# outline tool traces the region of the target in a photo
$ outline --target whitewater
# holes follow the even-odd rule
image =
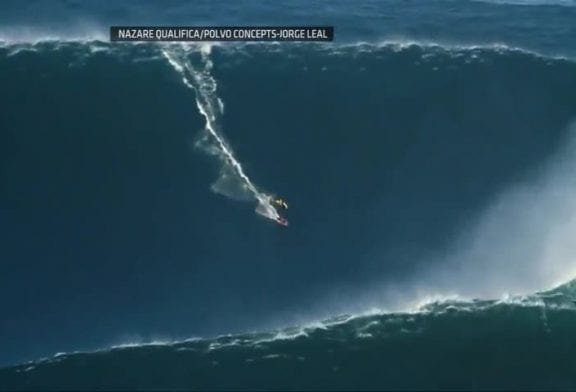
[[[222,101],[217,95],[217,83],[210,73],[213,66],[210,56],[212,45],[201,45],[202,69],[194,69],[190,61],[185,57],[193,51],[187,51],[186,45],[163,49],[162,54],[181,76],[184,84],[195,91],[197,108],[207,121],[205,129],[213,139],[215,144],[208,145],[196,144],[203,146],[204,150],[219,157],[222,163],[220,178],[213,184],[212,189],[216,192],[235,199],[242,199],[247,191],[257,200],[256,212],[269,219],[276,221],[282,218],[272,203],[272,196],[258,190],[251,180],[245,173],[240,163],[233,154],[232,150],[219,132],[219,118],[224,112],[224,105]],[[234,187],[234,182],[240,180],[241,188]],[[230,175],[230,166],[233,170]]]

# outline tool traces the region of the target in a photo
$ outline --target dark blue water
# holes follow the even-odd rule
[[[461,302],[455,316],[443,307],[415,315],[418,326],[406,341],[400,331],[411,328],[410,316],[382,311],[403,308],[430,296],[498,297],[507,292],[532,292],[573,278],[571,237],[574,185],[568,176],[561,176],[563,162],[571,162],[570,127],[576,116],[576,8],[569,1],[517,4],[463,1],[418,1],[281,3],[276,5],[237,2],[153,3],[148,4],[40,1],[30,5],[7,1],[0,8],[0,184],[0,364],[10,365],[53,355],[57,352],[89,351],[117,344],[180,340],[302,325],[343,314],[379,309],[377,316],[356,317],[328,329],[309,327],[305,337],[288,341],[271,339],[265,355],[287,354],[291,358],[246,371],[258,335],[249,335],[250,344],[239,355],[204,349],[216,339],[182,344],[197,354],[178,354],[180,346],[134,348],[44,362],[28,378],[12,367],[0,375],[11,386],[94,388],[103,371],[126,367],[128,376],[102,382],[106,387],[411,388],[448,387],[573,388],[575,380],[568,373],[574,348],[568,332],[574,323],[569,293],[559,310],[537,301],[526,307],[494,302],[486,310],[476,302]],[[205,126],[195,95],[161,53],[168,47],[106,43],[107,26],[111,24],[331,24],[337,29],[334,44],[223,45],[211,48],[212,76],[225,109],[216,122],[248,176],[262,191],[278,193],[290,202],[288,229],[254,214],[255,202],[241,202],[210,191],[210,186],[218,177],[222,163],[194,146]],[[548,353],[502,376],[491,363],[498,357],[493,350],[475,359],[468,355],[489,343],[506,351],[501,366],[540,350]],[[443,352],[446,367],[461,366],[462,378],[450,384],[448,375],[409,358],[430,358]],[[561,351],[549,376],[521,379],[519,375],[543,365],[552,346]],[[374,321],[385,325],[391,320],[401,326],[390,334],[378,328],[367,344],[359,334]],[[205,373],[212,356],[228,355],[225,369]],[[203,66],[198,47],[190,47],[184,57],[194,68]],[[405,357],[387,374],[374,363]],[[520,185],[530,200],[502,197]],[[63,385],[59,381],[81,368],[83,376]],[[438,345],[471,325],[475,327],[449,344]],[[323,349],[336,351],[334,360],[325,359]],[[420,376],[406,382],[409,369]],[[485,331],[475,320],[494,326]],[[303,383],[290,381],[298,373]],[[155,375],[140,370],[157,368]]]

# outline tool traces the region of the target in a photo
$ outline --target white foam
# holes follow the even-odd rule
[[[205,119],[206,124],[205,128],[214,144],[210,145],[208,152],[217,155],[223,164],[220,177],[212,187],[213,190],[229,197],[242,199],[248,191],[257,202],[256,212],[261,215],[273,220],[277,220],[281,217],[271,202],[271,196],[261,192],[246,174],[242,166],[225,140],[219,129],[218,121],[224,110],[224,102],[216,95],[217,83],[211,73],[213,64],[210,58],[212,46],[204,43],[199,47],[203,63],[195,68],[187,57],[188,53],[185,46],[179,46],[170,48],[166,47],[162,52],[174,69],[181,75],[183,83],[196,92],[196,104],[199,111]],[[231,181],[240,181],[241,187],[233,188]]]

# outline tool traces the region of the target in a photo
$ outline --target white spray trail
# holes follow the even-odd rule
[[[211,187],[214,191],[233,198],[244,198],[247,191],[258,203],[256,212],[270,219],[277,220],[280,216],[275,208],[271,203],[271,196],[258,190],[254,184],[245,173],[240,163],[234,156],[232,151],[218,130],[218,119],[223,113],[224,104],[216,95],[217,84],[211,73],[213,64],[209,57],[212,46],[206,45],[201,48],[202,68],[195,69],[187,57],[186,51],[181,47],[177,50],[162,50],[163,54],[175,70],[180,74],[185,85],[195,91],[197,108],[206,120],[206,130],[215,144],[205,147],[208,153],[218,156],[224,162],[219,180]],[[241,189],[232,189],[226,184],[230,180],[240,180]]]

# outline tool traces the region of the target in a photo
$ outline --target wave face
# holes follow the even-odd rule
[[[571,282],[554,290],[508,301],[448,301],[426,305],[419,312],[376,315],[352,318],[344,316],[314,327],[281,331],[277,333],[233,335],[214,339],[131,347],[120,347],[93,353],[62,354],[42,361],[0,370],[0,388],[5,389],[47,389],[70,390],[119,389],[214,389],[319,390],[453,389],[572,390],[576,387],[576,376],[572,370],[576,364],[576,337],[573,332],[576,321],[576,282]]]
[[[111,388],[197,387],[312,388],[418,388],[422,387],[573,388],[573,282],[553,291],[500,301],[487,300],[538,292],[575,277],[576,197],[574,123],[576,116],[576,55],[574,23],[576,8],[570,2],[388,1],[342,2],[284,3],[282,11],[263,2],[234,2],[218,14],[211,2],[124,2],[102,9],[99,2],[56,1],[45,9],[26,10],[20,3],[5,2],[0,17],[0,109],[0,366],[21,363],[60,352],[75,352],[0,370],[0,388],[92,388],[99,376]],[[337,42],[330,44],[262,44],[198,46],[104,43],[109,23],[126,24],[336,24]],[[270,196],[285,197],[290,209],[279,211]],[[289,228],[275,224],[280,212],[291,222]],[[288,325],[300,326],[278,332],[248,334],[244,331],[276,331]],[[130,341],[134,347],[97,350]],[[180,343],[148,344],[144,343],[183,341],[191,336],[205,337]],[[338,314],[364,315],[333,319]],[[422,309],[413,304],[432,302]]]
[[[547,175],[542,162],[574,162],[570,154],[559,156],[576,113],[576,65],[568,60],[545,57],[521,50],[493,47],[448,47],[410,44],[308,45],[241,45],[212,47],[210,77],[218,83],[217,96],[222,101],[218,126],[228,145],[254,181],[285,196],[291,202],[290,219],[295,223],[286,231],[253,215],[254,203],[242,204],[209,191],[222,169],[222,162],[198,152],[211,150],[201,142],[208,117],[199,110],[193,94],[158,46],[47,42],[0,47],[0,69],[10,96],[2,96],[2,225],[7,229],[2,239],[3,269],[0,275],[0,293],[8,322],[0,325],[2,339],[4,362],[44,356],[50,352],[109,346],[111,341],[151,341],[158,337],[205,336],[290,325],[373,308],[399,308],[424,296],[449,295],[496,297],[508,292],[527,292],[569,278],[574,271],[566,261],[573,255],[569,242],[562,243],[562,258],[543,259],[551,227],[561,227],[567,239],[573,228],[567,197],[539,198],[538,189],[549,186],[532,178]],[[549,309],[543,296],[536,305],[489,302],[453,303],[415,314],[391,314],[358,318],[308,331],[301,337],[255,344],[263,335],[244,335],[158,347],[145,347],[60,357],[26,368],[9,368],[0,374],[3,385],[51,386],[71,371],[69,388],[92,388],[105,371],[123,383],[146,387],[309,386],[375,388],[440,386],[555,387],[574,386],[568,353],[574,346],[567,332],[573,316],[571,306]],[[496,241],[492,230],[480,253],[456,268],[447,261],[456,237],[466,233],[495,197],[516,183],[533,188],[536,198],[527,211],[551,211],[535,225],[525,224],[522,211],[497,211],[509,220],[498,225],[509,237]],[[192,68],[202,65],[204,49],[190,46],[184,56]],[[574,193],[570,175],[549,192],[567,196]],[[16,285],[25,280],[36,291],[22,292]],[[212,350],[209,346],[238,341],[227,348]],[[508,364],[509,373],[501,374],[495,364]],[[540,373],[520,370],[547,364]],[[459,268],[477,274],[451,273]],[[527,232],[518,226],[539,228]],[[125,375],[112,372],[126,367]],[[478,353],[461,359],[461,353]],[[27,246],[33,235],[35,247]]]

